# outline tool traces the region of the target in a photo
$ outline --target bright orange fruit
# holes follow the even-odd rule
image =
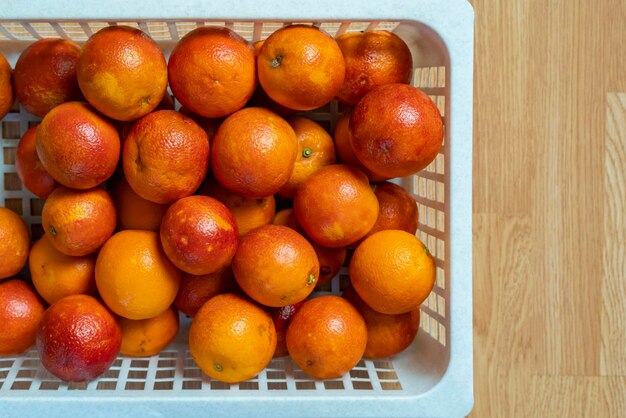
[[[376,233],[365,239],[356,249],[351,259],[349,270],[352,285],[361,298],[374,310],[381,313],[393,315],[406,313],[417,309],[426,299],[434,287],[436,274],[434,258],[430,254],[427,248],[412,234],[398,230],[385,230]]]
[[[151,112],[158,106],[166,92],[167,82],[167,65],[162,52],[156,43],[145,33],[138,29],[120,25],[103,28],[89,38],[82,48],[76,69],[79,86],[87,101],[101,113],[113,119],[124,121],[135,120]]]
[[[290,25],[277,30],[265,40],[259,52],[257,60],[258,73],[260,84],[269,97],[278,103],[289,108],[299,110],[310,110],[323,106],[332,100],[343,84],[345,73],[345,65],[342,53],[335,39],[319,28],[305,25]]]
[[[0,207],[0,260],[3,260],[0,264],[0,280],[11,277],[20,272],[26,263],[28,257],[30,245],[30,238],[26,225],[21,217],[11,210],[4,207]]]
[[[170,55],[168,66],[170,86],[175,96],[186,108],[199,115],[209,118],[224,117],[242,108],[254,92],[257,84],[254,53],[251,44],[231,29],[207,26],[192,30],[180,40]]]
[[[234,383],[243,381],[253,378],[267,366],[271,360],[276,348],[276,332],[271,316],[260,307],[241,295],[229,293],[216,296],[204,304],[193,319],[189,332],[189,348],[194,359],[201,370],[212,378],[223,382]]]

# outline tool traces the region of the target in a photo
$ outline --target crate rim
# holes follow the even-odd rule
[[[472,140],[474,12],[467,0],[399,0],[382,3],[351,3],[347,0],[322,0],[284,3],[277,0],[267,0],[261,8],[254,0],[241,0],[224,7],[219,3],[200,0],[180,0],[176,2],[161,0],[112,0],[108,2],[89,3],[78,8],[73,0],[35,0],[18,3],[0,11],[0,21],[82,21],[87,20],[114,21],[158,20],[163,21],[201,19],[220,21],[266,20],[271,21],[381,21],[418,22],[428,26],[436,32],[447,48],[449,64],[449,102],[454,104],[448,117],[449,137],[454,138],[454,145],[450,147],[450,210],[450,227],[451,245],[449,258],[454,261],[450,264],[450,358],[448,367],[439,383],[428,391],[417,396],[403,395],[376,397],[371,395],[302,399],[298,404],[298,409],[316,416],[338,413],[349,416],[351,410],[369,398],[376,399],[376,405],[368,405],[367,411],[360,407],[360,416],[413,416],[420,413],[417,406],[430,416],[465,416],[473,407],[472,255]],[[236,405],[241,403],[258,402],[265,403],[288,397],[274,396],[264,399],[242,397],[235,399],[209,397],[182,397],[186,403],[174,406],[181,415],[197,413],[200,405],[211,406],[212,414],[222,416],[242,414]],[[171,399],[155,396],[140,396],[136,398],[124,397],[106,404],[112,415],[128,413],[135,402],[149,400],[153,412],[161,414],[167,411],[175,412],[173,404],[182,398]],[[44,400],[52,398],[40,394],[37,398],[8,396],[2,399],[4,406],[32,410],[36,404],[42,413],[50,413],[53,407]],[[89,398],[79,396],[54,400],[67,406],[76,402],[90,403],[112,399],[95,396]],[[288,416],[290,411],[278,408],[265,411],[256,410],[257,416]]]

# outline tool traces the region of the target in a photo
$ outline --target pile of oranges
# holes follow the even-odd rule
[[[193,318],[188,334],[190,351],[199,367],[210,377],[226,382],[239,382],[255,377],[275,357],[290,355],[300,368],[315,378],[335,378],[348,372],[363,357],[376,359],[393,356],[410,346],[419,328],[419,308],[435,285],[435,263],[426,246],[417,239],[418,213],[414,197],[388,179],[412,175],[427,166],[438,154],[443,140],[443,122],[436,106],[425,93],[410,85],[413,62],[409,48],[398,36],[386,31],[351,33],[334,38],[314,26],[289,25],[253,45],[228,28],[200,27],[179,40],[167,61],[157,44],[141,30],[117,25],[100,30],[81,47],[65,39],[44,39],[31,44],[20,56],[13,71],[0,55],[0,118],[5,116],[16,97],[25,110],[42,118],[41,123],[27,131],[17,147],[16,168],[25,188],[46,200],[42,212],[43,237],[32,245],[23,219],[4,207],[0,212],[0,356],[19,354],[35,343],[44,366],[61,380],[78,381],[92,380],[107,370],[119,353],[130,356],[151,356],[165,348],[179,332],[179,311]],[[335,98],[347,106],[332,135],[302,112],[324,107]],[[342,295],[309,296],[335,276],[353,248],[349,269],[351,285]],[[18,276],[28,261],[31,279]],[[177,111],[167,85],[182,107]]]

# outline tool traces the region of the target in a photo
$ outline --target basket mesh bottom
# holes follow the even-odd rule
[[[116,394],[145,392],[218,390],[226,394],[242,394],[257,391],[285,391],[304,390],[328,393],[365,392],[392,393],[405,390],[397,373],[401,371],[394,361],[362,361],[349,373],[340,379],[321,381],[312,379],[302,371],[288,358],[273,360],[265,371],[250,381],[232,385],[212,380],[198,369],[188,351],[181,331],[178,341],[157,356],[143,359],[119,357],[109,371],[96,381],[85,383],[68,383],[60,381],[43,369],[34,349],[18,357],[0,357],[0,394],[32,392],[97,391]],[[449,184],[447,143],[443,147],[434,162],[419,174],[397,181],[415,198],[420,214],[418,237],[426,244],[436,261],[437,271],[435,288],[421,308],[421,333],[430,336],[443,352],[449,339],[447,294],[449,263],[447,258],[449,226]],[[253,41],[263,39],[288,22],[218,22],[199,21],[73,22],[0,22],[0,41],[30,41],[46,37],[61,37],[81,42],[101,28],[113,24],[123,24],[137,27],[147,32],[157,41],[176,41],[193,29],[206,24],[230,27],[247,39]],[[15,154],[18,141],[28,128],[40,121],[15,104],[12,110],[0,123],[0,144],[2,148],[0,184],[0,203],[21,215],[30,226],[33,240],[38,239],[43,233],[40,216],[43,202],[23,187],[15,171]],[[418,62],[414,71],[413,85],[421,88],[435,101],[446,123],[446,67],[421,67]],[[394,30],[399,22],[370,21],[366,22],[301,22],[319,26],[334,36],[349,32],[379,29]],[[332,132],[337,118],[346,108],[334,101],[305,115]],[[343,268],[337,277],[322,291],[338,294],[348,282],[347,268]],[[7,57],[14,63],[17,55]]]

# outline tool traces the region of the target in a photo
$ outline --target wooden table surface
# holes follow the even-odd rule
[[[575,0],[472,0],[476,15],[473,214],[474,250],[474,310],[475,406],[471,417],[626,417],[626,0],[579,1]]]

